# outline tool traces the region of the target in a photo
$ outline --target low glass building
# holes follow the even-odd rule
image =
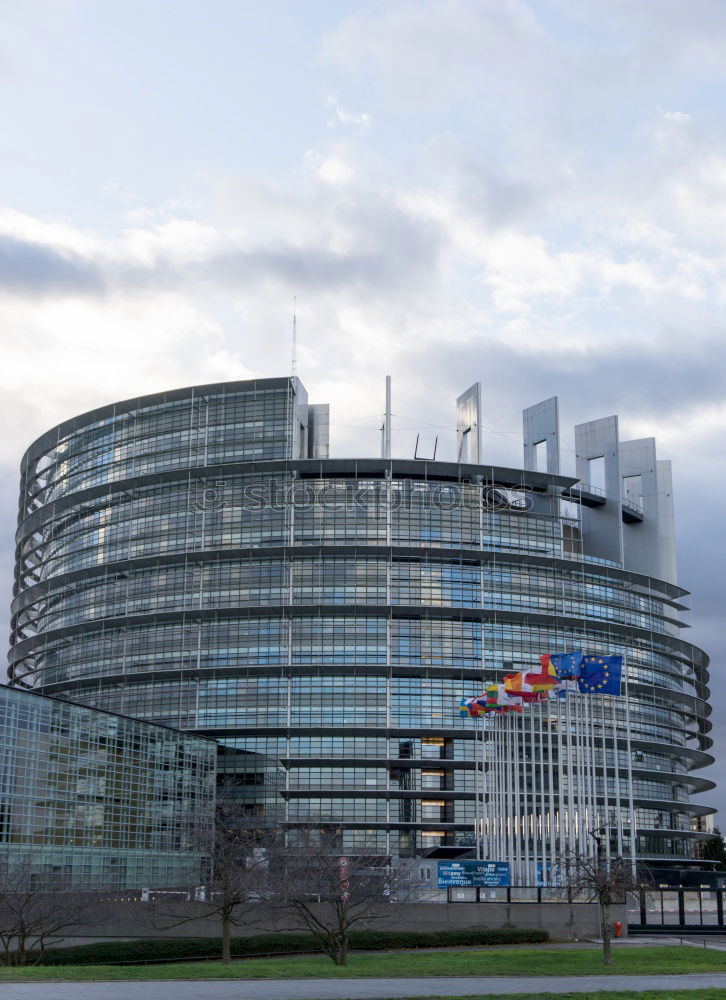
[[[0,690],[0,863],[24,863],[36,874],[55,878],[59,887],[94,890],[187,887],[205,882],[208,867],[214,806],[216,746],[213,741],[160,726],[3,686]]]
[[[705,813],[691,796],[713,785],[695,773],[710,761],[707,655],[681,637],[684,590],[676,583],[669,465],[656,459],[654,441],[619,442],[616,417],[577,427],[577,475],[560,474],[556,399],[525,410],[523,469],[486,465],[479,447],[480,389],[475,386],[458,400],[458,461],[446,462],[381,458],[329,458],[327,406],[311,405],[298,378],[282,378],[192,387],[105,406],[59,425],[31,445],[22,462],[10,683],[212,737],[225,747],[220,777],[257,811],[267,810],[291,825],[311,820],[335,824],[346,852],[365,845],[394,856],[471,846],[474,827],[474,743],[471,722],[458,716],[459,697],[480,692],[483,680],[537,667],[541,653],[572,649],[627,655],[630,684],[637,852],[652,863],[681,865],[695,860]],[[512,765],[527,768],[524,749]]]

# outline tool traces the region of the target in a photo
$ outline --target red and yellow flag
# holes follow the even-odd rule
[[[550,654],[543,654],[540,658],[541,664],[541,668],[539,672],[528,672],[526,675],[526,682],[531,685],[532,690],[540,692],[548,692],[557,686],[558,680],[555,667],[550,663]]]

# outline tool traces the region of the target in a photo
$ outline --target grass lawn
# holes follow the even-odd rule
[[[217,962],[188,962],[149,966],[140,965],[116,966],[111,965],[14,968],[0,968],[0,982],[23,981],[177,980],[204,979],[276,979],[447,976],[513,976],[584,975],[613,973],[640,974],[674,974],[692,972],[726,972],[726,953],[687,946],[614,948],[612,965],[605,969],[599,949],[554,950],[545,945],[526,949],[496,949],[491,947],[448,952],[359,953],[350,956],[348,965],[340,969],[324,956],[285,957],[236,961],[225,966]]]
[[[601,991],[590,993],[526,994],[469,995],[465,997],[441,997],[433,998],[417,997],[407,998],[407,1000],[501,1000],[502,995],[508,1000],[541,1000],[541,998],[556,1000],[726,1000],[726,989],[700,989],[698,990],[657,991],[619,991],[615,992]]]

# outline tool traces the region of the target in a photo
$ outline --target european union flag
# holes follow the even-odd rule
[[[578,685],[580,693],[598,693],[620,695],[621,678],[623,659],[621,655],[611,655],[607,656],[583,656],[581,671],[578,681]]]
[[[583,654],[580,650],[576,652],[559,654],[550,654],[550,664],[554,667],[558,680],[580,679],[583,660]]]

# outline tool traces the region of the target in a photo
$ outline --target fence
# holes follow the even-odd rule
[[[628,924],[631,933],[645,932],[652,933],[662,932],[717,931],[724,932],[724,889],[668,888],[651,890],[641,894],[639,899],[631,901],[628,907]]]
[[[509,904],[524,903],[552,903],[575,902],[589,902],[585,899],[576,897],[569,899],[565,890],[560,888],[541,887],[511,886],[509,887],[453,887],[446,890],[439,890],[441,897],[441,902],[458,903],[505,903]]]

